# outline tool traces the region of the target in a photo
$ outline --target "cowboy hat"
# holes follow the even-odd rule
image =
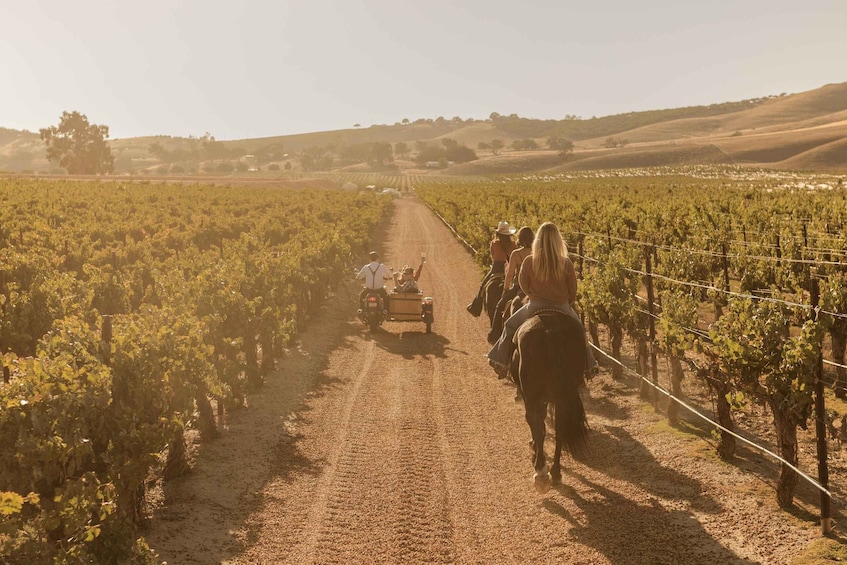
[[[510,235],[514,234],[518,229],[509,225],[508,221],[500,221],[495,231],[496,233],[504,235]]]

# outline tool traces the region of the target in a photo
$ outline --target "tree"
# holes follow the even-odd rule
[[[547,144],[549,149],[558,150],[564,150],[570,152],[573,150],[574,146],[573,142],[567,139],[558,136],[554,136],[547,139]]]
[[[407,143],[401,141],[394,144],[394,154],[400,156],[406,156],[409,152],[409,148]]]
[[[504,144],[503,140],[499,139],[493,139],[490,143],[491,150],[494,155],[498,155],[500,149],[504,148]]]
[[[554,136],[547,139],[547,144],[550,149],[557,150],[559,151],[559,156],[562,160],[566,160],[571,153],[573,152],[574,146],[573,142],[564,138]]]
[[[462,163],[478,159],[476,153],[471,149],[463,145],[456,144],[445,148],[445,157],[450,161],[458,163]]]
[[[408,118],[404,118],[401,122],[401,124],[405,125],[409,125],[410,122]]]
[[[520,139],[513,141],[512,148],[519,151],[537,149],[537,143],[534,139],[530,138]]]
[[[283,145],[278,143],[273,143],[264,145],[257,148],[253,151],[253,155],[255,155],[260,165],[261,164],[265,164],[283,159],[285,155],[285,149]]]
[[[440,147],[436,145],[425,146],[418,154],[415,159],[416,162],[422,165],[428,162],[441,161],[443,158],[445,165],[450,162],[462,163],[478,159],[476,153],[471,149],[455,142],[451,144],[443,144],[447,147]]]
[[[625,138],[617,138],[612,136],[607,138],[603,143],[604,147],[611,148],[616,148],[623,147],[630,142]]]
[[[151,154],[155,157],[161,161],[165,161],[168,159],[169,155],[161,143],[157,142],[154,142],[149,145],[148,149]]]
[[[224,142],[215,141],[213,137],[210,140],[202,142],[203,155],[206,159],[217,160],[232,158],[236,157],[239,153],[237,149],[230,149],[225,146]]]
[[[393,162],[393,150],[391,144],[386,142],[373,142],[370,147],[370,152],[368,162],[374,165],[384,166],[385,164]]]
[[[47,159],[52,162],[56,162],[72,174],[102,174],[114,172],[114,158],[106,141],[109,135],[108,127],[89,123],[86,116],[75,111],[70,113],[63,112],[58,126],[51,126],[47,128],[40,129],[40,136],[47,146]]]

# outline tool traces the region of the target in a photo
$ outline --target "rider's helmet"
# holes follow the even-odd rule
[[[375,251],[371,251],[369,254],[370,259],[373,261],[379,260],[378,259],[378,253]]]

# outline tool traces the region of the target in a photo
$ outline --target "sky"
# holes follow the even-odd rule
[[[709,104],[811,90],[833,83],[847,82],[847,0],[426,0],[144,0],[0,0],[0,127],[33,130],[57,124],[63,111],[80,111],[93,123],[109,126],[111,139],[152,135],[199,136],[210,133],[220,140],[254,138],[351,128],[441,116],[484,119],[494,112],[543,119],[561,119],[568,115],[590,118],[636,111]]]

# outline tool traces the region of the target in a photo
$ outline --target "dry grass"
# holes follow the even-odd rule
[[[606,169],[631,167],[676,166],[694,164],[736,164],[797,170],[840,171],[847,170],[847,121],[842,120],[844,112],[838,112],[835,121],[820,123],[824,118],[813,120],[808,127],[780,130],[771,127],[766,131],[747,130],[718,135],[717,128],[701,126],[704,119],[677,121],[623,133],[619,137],[628,139],[630,143],[622,148],[607,148],[600,146],[601,140],[589,140],[577,144],[577,148],[563,163],[556,151],[504,152],[499,155],[482,155],[479,160],[450,168],[445,172],[459,175],[512,174],[522,172],[558,172],[570,170]],[[694,136],[690,122],[700,122],[699,128],[713,130],[709,135]]]
[[[504,152],[498,155],[478,151],[479,160],[449,168],[437,173],[461,175],[513,174],[534,172],[702,164],[738,164],[770,168],[824,171],[847,171],[847,82],[802,93],[778,97],[752,104],[749,109],[708,117],[670,120],[590,139],[577,139],[574,153],[563,164],[556,151]],[[261,145],[280,143],[290,152],[295,153],[307,147],[378,142],[406,142],[412,149],[416,141],[438,144],[448,137],[476,151],[480,143],[500,138],[507,147],[516,139],[493,121],[445,122],[385,125],[257,139],[226,141],[228,147],[250,151]],[[38,135],[30,134],[16,141],[0,144],[0,170],[49,170]],[[148,147],[154,140],[168,146],[186,141],[161,137],[142,137],[109,141],[115,155],[138,160],[150,157]],[[604,147],[609,136],[627,140],[627,146],[611,149]],[[522,128],[541,137],[545,126],[524,124]],[[347,170],[351,172],[362,172],[370,169],[365,164]],[[417,165],[398,162],[402,173]],[[540,146],[546,146],[546,138],[535,137]]]

